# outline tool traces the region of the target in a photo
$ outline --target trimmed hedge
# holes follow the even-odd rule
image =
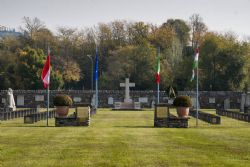
[[[59,94],[61,95],[56,95],[53,101],[54,105],[57,106],[71,106],[73,102],[70,96],[63,94]]]
[[[191,107],[192,106],[192,102],[189,96],[177,96],[174,100],[173,105],[176,107]]]

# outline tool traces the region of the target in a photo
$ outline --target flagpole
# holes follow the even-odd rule
[[[160,82],[158,82],[157,85],[157,104],[159,104],[160,94],[159,96],[160,86]],[[158,47],[158,60],[160,57],[160,47]]]
[[[95,92],[96,100],[95,98],[96,106],[96,110],[98,107],[98,48],[96,45],[96,55],[95,70]]]
[[[96,79],[96,110],[98,107],[98,81]]]
[[[49,86],[48,84],[47,91],[47,126],[48,128],[48,124],[49,110]]]
[[[200,61],[197,61],[197,65],[196,74],[197,77],[196,82],[196,127],[198,127],[198,77],[199,79],[198,75],[198,71],[199,67],[198,69],[199,65],[198,66],[199,62]]]

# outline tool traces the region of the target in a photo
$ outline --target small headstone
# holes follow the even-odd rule
[[[141,109],[141,103],[139,102],[134,102],[134,109]]]
[[[226,98],[224,101],[224,109],[230,109],[230,98]]]
[[[91,99],[91,106],[95,106],[96,104],[96,95],[94,93]]]
[[[117,109],[121,109],[121,102],[115,102],[114,104],[114,108]]]
[[[36,108],[36,112],[40,112],[40,105],[37,105]]]
[[[144,103],[148,103],[148,98],[146,97],[139,97],[139,102]]]
[[[44,101],[44,95],[35,95],[35,101]]]
[[[155,102],[154,99],[151,103],[151,108],[155,108]]]
[[[108,99],[108,103],[109,105],[113,105],[114,101],[113,103],[113,97],[109,97]]]
[[[173,104],[173,101],[175,100],[171,99],[168,99],[168,104]]]
[[[6,98],[2,98],[2,103],[5,104],[6,102]]]
[[[17,95],[17,106],[24,106],[24,96],[22,95]]]
[[[215,98],[209,98],[209,102],[210,104],[214,104],[215,102]]]
[[[193,97],[191,98],[192,102],[192,106],[195,110],[196,108],[196,98]],[[198,109],[200,109],[200,104],[198,99]]]
[[[246,99],[245,106],[250,106],[250,94],[246,94]]]
[[[75,102],[81,102],[82,98],[81,100],[81,97],[74,97],[73,100]]]
[[[241,96],[240,109],[241,112],[244,112],[244,109],[246,101],[246,95],[244,92]]]

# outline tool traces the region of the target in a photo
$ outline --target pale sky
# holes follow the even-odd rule
[[[79,29],[96,25],[101,22],[106,23],[116,20],[139,21],[160,25],[168,19],[172,18],[177,19],[181,19],[188,21],[190,16],[194,13],[199,13],[209,30],[216,31],[221,33],[229,31],[233,31],[242,38],[250,35],[250,0],[0,0],[0,25],[6,26],[12,28],[17,28],[22,25],[22,18],[26,16],[31,18],[36,17],[43,21],[48,28],[55,31],[58,26],[74,27]]]

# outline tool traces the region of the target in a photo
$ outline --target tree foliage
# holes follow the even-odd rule
[[[136,90],[142,90],[155,89],[156,59],[160,48],[161,62],[161,76],[160,89],[165,90],[172,86],[178,90],[191,90],[195,88],[195,83],[190,82],[195,47],[200,47],[199,71],[200,75],[199,85],[201,90],[247,90],[250,85],[250,46],[249,41],[241,42],[231,33],[221,34],[210,32],[199,14],[195,14],[190,17],[189,23],[180,19],[169,19],[159,26],[143,22],[131,22],[120,20],[116,20],[109,23],[100,23],[96,26],[79,30],[75,28],[59,27],[55,33],[48,29],[44,23],[37,18],[24,17],[22,28],[23,35],[16,37],[5,37],[0,39],[0,89],[6,89],[9,87],[16,89],[42,89],[41,72],[46,58],[46,54],[49,46],[51,53],[51,83],[50,88],[55,89],[90,89],[95,57],[95,50],[97,45],[99,60],[99,89],[120,89],[119,83],[124,81],[125,77],[129,77],[131,81],[136,83]]]

